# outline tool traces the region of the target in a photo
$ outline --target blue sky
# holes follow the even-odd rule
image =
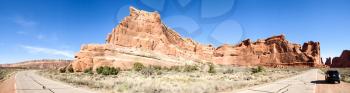
[[[321,55],[324,57],[341,55],[342,50],[350,48],[349,40],[350,28],[350,0],[54,0],[0,0],[0,63],[12,63],[25,60],[36,59],[73,59],[74,54],[79,51],[81,44],[96,43],[100,44],[104,43],[106,36],[123,18],[129,14],[128,6],[133,6],[139,9],[150,11],[158,11],[161,15],[163,22],[168,26],[174,29],[183,36],[192,38],[201,43],[219,45],[225,43],[233,44],[238,42],[243,39],[250,38],[254,40],[261,38],[266,38],[273,35],[285,34],[288,40],[292,42],[301,44],[311,40],[321,42]]]

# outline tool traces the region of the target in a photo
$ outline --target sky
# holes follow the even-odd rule
[[[242,40],[249,38],[252,40],[267,38],[274,35],[284,34],[290,42],[301,44],[308,41],[318,41],[321,45],[321,57],[330,57],[339,56],[343,50],[350,49],[349,39],[350,41],[350,0],[0,0],[0,64],[20,62],[20,61],[36,59],[74,59],[74,56],[83,44],[103,44],[108,33],[125,17],[129,15],[129,7],[132,6],[136,8],[148,11],[156,11],[160,13],[162,21],[169,27],[175,30],[184,37],[191,38],[203,44],[210,44],[218,46],[222,44],[236,44]]]

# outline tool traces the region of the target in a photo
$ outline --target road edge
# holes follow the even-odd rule
[[[243,88],[241,89],[236,90],[238,91],[232,91],[235,93],[241,92],[249,89],[256,88],[271,84],[272,83],[280,82],[281,81],[289,78],[293,78],[305,73],[308,71],[312,70],[314,69],[311,69],[303,71],[301,73],[288,77],[283,78],[270,82],[269,82],[262,84],[250,87]],[[225,93],[227,92],[223,92],[221,93]]]

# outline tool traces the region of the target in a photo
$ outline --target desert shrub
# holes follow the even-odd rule
[[[66,68],[60,68],[59,71],[61,73],[65,73],[66,72]]]
[[[133,64],[133,69],[136,71],[140,71],[146,67],[141,63],[137,62]]]
[[[182,72],[181,71],[181,70],[179,66],[172,66],[167,70],[172,71]]]
[[[74,70],[71,66],[69,69],[68,67],[68,72],[73,73],[74,71]]]
[[[185,65],[183,71],[184,72],[192,72],[198,70],[199,70],[198,67],[199,66],[193,65]]]
[[[104,68],[105,67],[100,67],[96,68],[97,75],[98,74],[102,74],[102,72]]]
[[[228,69],[224,71],[223,74],[231,74],[235,72],[233,69]]]
[[[162,70],[162,67],[160,66],[152,66],[153,69],[158,70]]]
[[[0,69],[0,80],[2,80],[5,76],[5,72]]]
[[[92,68],[87,68],[89,69],[85,69],[84,72],[84,73],[93,74]]]
[[[140,71],[141,73],[142,74],[148,76],[153,75],[155,72],[155,70],[151,68],[145,68]]]
[[[208,73],[216,73],[216,71],[213,64],[208,64],[209,68]]]
[[[119,68],[104,66],[102,67],[100,67],[96,69],[96,71],[98,74],[107,75],[116,75],[122,70]]]
[[[256,73],[263,72],[265,69],[261,66],[256,67],[258,68],[252,68],[252,72],[253,74]]]

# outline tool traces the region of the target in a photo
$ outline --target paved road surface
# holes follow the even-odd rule
[[[83,89],[75,88],[66,84],[48,79],[45,78],[34,73],[36,72],[32,70],[29,71],[22,71],[17,73],[15,77],[16,80],[15,87],[17,93],[94,93],[90,91],[88,91]]]
[[[318,79],[317,81],[313,81],[315,84],[316,82],[316,93],[350,93],[350,83],[346,83],[342,82],[339,84],[334,84],[328,83],[324,81],[325,79],[324,74],[322,73],[318,73]]]
[[[317,79],[318,71],[320,70],[316,69],[311,69],[313,70],[306,71],[306,72],[299,75],[295,76],[282,80],[265,85],[258,87],[249,88],[249,89],[239,92],[240,93],[315,93],[316,85],[315,83],[312,83],[312,81],[316,81]]]

